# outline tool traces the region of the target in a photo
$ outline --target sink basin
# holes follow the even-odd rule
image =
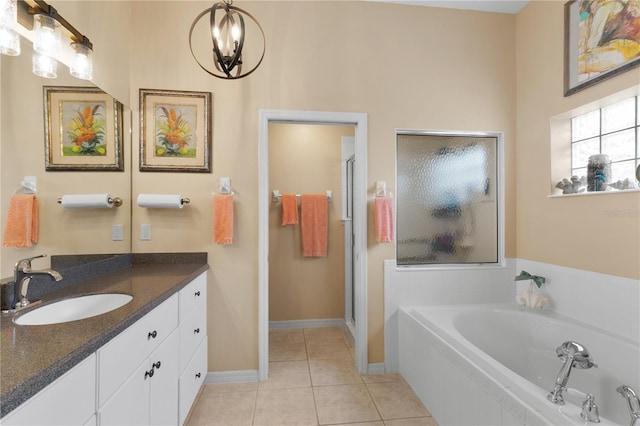
[[[61,323],[88,318],[109,312],[118,308],[126,304],[132,300],[132,296],[125,294],[110,293],[108,294],[99,294],[83,296],[65,299],[38,307],[27,312],[17,315],[13,320],[16,324],[23,325],[44,325]]]

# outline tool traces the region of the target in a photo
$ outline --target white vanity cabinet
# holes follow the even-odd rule
[[[178,397],[178,332],[175,328],[171,335],[165,339],[155,351],[136,368],[134,372],[105,404],[98,410],[99,425],[176,425],[178,416],[178,406],[176,402]]]
[[[114,393],[140,366],[163,341],[176,329],[178,321],[178,295],[176,294],[154,309],[97,351],[98,359],[98,407],[102,407]]]
[[[180,425],[184,423],[207,373],[206,318],[206,273],[203,273],[177,293],[130,327],[98,351],[98,412],[97,421],[99,426],[118,425]]]
[[[179,322],[180,344],[179,411],[179,425],[183,425],[187,417],[205,377],[207,370],[207,328],[206,305],[207,301],[206,292],[206,275],[202,274],[179,292]]]
[[[17,408],[0,420],[0,424],[8,426],[13,425],[80,425],[95,424],[96,356],[93,354],[71,369]]]
[[[98,350],[98,425],[124,425],[175,424],[177,420],[177,384],[179,345],[177,328],[178,318],[178,295],[175,294],[104,346]],[[173,396],[174,402],[168,401]]]
[[[0,420],[0,425],[76,425],[80,426],[135,425],[183,425],[207,373],[206,275],[205,271],[179,291],[130,326],[87,358]]]

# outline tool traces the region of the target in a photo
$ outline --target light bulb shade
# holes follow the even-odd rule
[[[71,45],[74,50],[74,54],[71,61],[70,68],[70,74],[75,77],[81,79],[88,80],[92,80],[93,66],[91,56],[92,50],[87,46],[81,43],[76,42]]]
[[[33,73],[39,76],[46,78],[57,78],[57,61],[53,58],[49,56],[34,52],[32,59],[32,67]]]
[[[60,25],[55,19],[47,15],[41,14],[36,14],[34,17],[34,37],[33,44],[34,50],[38,53],[53,57],[59,57],[61,32]]]
[[[11,29],[6,27],[0,26],[0,53],[6,55],[12,56],[16,56],[20,54],[20,38],[18,34]]]
[[[0,0],[0,27],[8,27],[10,30],[17,22],[17,0]]]

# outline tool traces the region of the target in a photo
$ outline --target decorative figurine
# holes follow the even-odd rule
[[[627,178],[623,180],[619,180],[613,183],[608,185],[609,186],[615,189],[619,190],[636,189],[637,187],[635,183],[634,183],[631,179]]]
[[[575,175],[570,178],[570,180],[565,178],[557,183],[555,187],[562,190],[564,194],[572,194],[584,192],[586,188],[587,179],[585,176],[581,177]]]

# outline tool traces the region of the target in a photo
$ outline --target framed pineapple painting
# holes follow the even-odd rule
[[[122,121],[122,104],[103,91],[95,87],[53,86],[43,86],[44,104],[45,138],[45,170],[50,171],[124,171]]]
[[[205,92],[172,91],[164,90],[140,89],[140,171],[199,172],[211,172],[211,126],[212,106],[211,93]]]

